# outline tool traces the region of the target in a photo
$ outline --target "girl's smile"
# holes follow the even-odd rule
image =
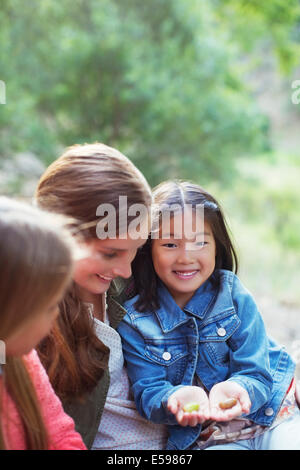
[[[185,280],[189,280],[195,277],[199,271],[200,270],[185,271],[181,271],[177,270],[172,272],[180,279]]]

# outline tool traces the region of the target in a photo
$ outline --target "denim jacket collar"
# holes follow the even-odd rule
[[[214,292],[210,281],[208,280],[201,286],[200,286],[186,305],[183,310],[178,306],[170,293],[163,283],[159,280],[158,293],[160,308],[156,312],[163,331],[167,332],[172,330],[182,323],[188,321],[187,313],[194,315],[200,319],[204,317],[208,309],[207,307],[211,304],[214,297]]]
[[[172,330],[181,324],[187,321],[186,315],[176,303],[168,290],[163,283],[159,281],[158,290],[157,289],[160,307],[155,311],[162,329],[165,333]]]
[[[169,291],[161,281],[159,281],[158,290],[158,295],[160,306],[156,313],[163,331],[167,332],[172,330],[182,323],[188,321],[187,313],[199,318],[199,320],[207,320],[212,315],[220,318],[235,310],[232,300],[231,291],[233,273],[230,272],[222,273],[221,277],[226,277],[225,282],[221,282],[218,290],[215,289],[214,282],[216,279],[215,272],[205,283],[200,286],[186,305],[183,310],[177,305]]]

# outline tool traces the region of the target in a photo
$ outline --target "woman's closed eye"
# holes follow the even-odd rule
[[[104,253],[102,252],[101,254],[104,258],[109,259],[111,259],[117,256],[117,253],[116,252],[112,253]]]

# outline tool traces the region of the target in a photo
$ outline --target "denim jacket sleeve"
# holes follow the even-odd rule
[[[166,406],[169,396],[178,389],[182,387],[181,385],[175,386],[170,383],[165,376],[164,367],[147,359],[145,352],[146,345],[145,340],[141,334],[135,326],[131,316],[127,313],[118,327],[118,331],[122,339],[123,351],[128,374],[130,380],[137,409],[142,416],[156,423],[167,424],[172,425],[177,424],[175,416],[168,411]]]
[[[233,277],[232,296],[234,305],[241,322],[239,327],[229,340],[231,358],[230,356],[231,371],[229,380],[237,382],[247,390],[252,404],[251,409],[251,413],[256,411],[270,399],[272,388],[272,378],[269,357],[269,341],[265,329],[263,320],[259,312],[256,304],[252,296],[239,280],[236,276]]]

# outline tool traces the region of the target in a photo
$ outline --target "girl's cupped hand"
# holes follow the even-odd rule
[[[169,397],[167,407],[170,412],[175,415],[178,423],[182,426],[195,426],[204,422],[209,419],[216,421],[228,421],[237,417],[244,413],[247,414],[250,412],[251,402],[247,391],[242,386],[235,382],[231,381],[225,381],[214,385],[211,390],[208,397],[206,393],[201,387],[195,386],[184,386],[176,391]],[[227,408],[226,405],[231,402],[231,406]],[[192,411],[188,411],[191,407]]]
[[[195,386],[184,386],[175,392],[169,397],[167,407],[169,411],[175,415],[178,423],[182,426],[194,426],[205,421],[210,418],[209,402],[207,394],[202,388]],[[190,404],[192,408],[198,408],[197,410],[189,411],[184,410],[187,405],[188,409]]]
[[[217,421],[228,421],[239,416],[244,413],[247,414],[250,412],[251,402],[247,391],[242,386],[235,382],[231,381],[224,381],[213,386],[209,394],[210,412],[210,419]],[[233,406],[227,408],[226,404],[231,402],[230,401],[234,402]]]

